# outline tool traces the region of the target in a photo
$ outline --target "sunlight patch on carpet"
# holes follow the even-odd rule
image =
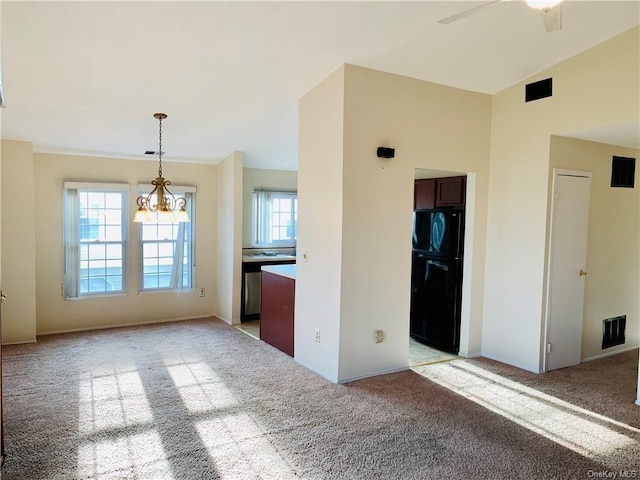
[[[258,425],[245,413],[238,413],[196,423],[196,428],[202,441],[215,463],[221,478],[232,480],[236,478],[263,478],[284,480],[298,478],[295,471],[281,455]]]
[[[154,479],[173,480],[171,468],[165,456],[160,436],[156,431],[149,431],[143,433],[90,442],[80,445],[78,452],[78,477],[87,480],[109,480],[118,478],[137,479],[147,478]]]
[[[504,417],[588,458],[601,458],[634,444],[636,440],[623,433],[636,434],[640,433],[639,429],[581,408],[559,399],[505,378],[463,361],[453,362],[417,367],[415,372],[463,396]]]
[[[166,367],[178,391],[185,406],[190,413],[199,413],[228,408],[237,405],[238,401],[233,394],[224,384],[218,376],[206,363],[191,361],[180,363],[174,361],[167,361]]]
[[[77,477],[88,480],[104,480],[116,478],[159,478],[173,480],[170,466],[166,460],[160,435],[152,429],[142,433],[124,433],[132,427],[146,427],[153,423],[153,415],[140,377],[134,366],[117,366],[104,364],[82,373],[79,380],[79,433],[86,440],[78,446]]]
[[[112,368],[108,370],[90,371],[82,374],[79,381],[79,432],[84,435],[149,423],[154,419],[139,374],[132,368]]]

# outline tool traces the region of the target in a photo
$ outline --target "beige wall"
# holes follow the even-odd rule
[[[229,324],[240,324],[240,316],[241,272],[242,254],[242,225],[243,157],[241,152],[233,152],[218,165],[219,171],[217,189],[218,210],[217,231],[217,250],[218,266],[216,270],[216,287],[213,293],[216,298],[216,315]]]
[[[0,142],[0,295],[3,291],[2,276],[2,231],[3,231],[2,226],[2,187],[1,189],[2,181],[2,145]],[[4,299],[0,298],[0,334],[1,335],[2,317],[2,305]],[[0,107],[0,133],[1,131],[1,126],[2,110]],[[3,341],[0,335],[0,343],[1,345]]]
[[[308,262],[299,260],[296,302],[296,352],[303,350],[304,364],[339,369],[326,377],[342,381],[405,368],[408,360],[412,203],[415,168],[420,168],[475,173],[474,193],[470,201],[475,205],[474,244],[464,259],[470,283],[469,320],[464,349],[479,348],[482,308],[482,278],[489,149],[490,97],[426,82],[349,65],[345,65],[302,99],[300,104],[299,181],[300,215],[298,254],[308,253]],[[377,159],[375,151],[379,145],[396,147],[396,158],[387,160]],[[372,339],[375,328],[385,331],[385,342],[376,345]],[[325,350],[339,356],[338,364],[327,365]],[[322,342],[318,344],[313,341],[316,327],[322,329]],[[339,278],[327,274],[327,268],[338,268]],[[335,342],[339,345],[322,346],[323,342]]]
[[[348,379],[406,366],[408,357],[413,187],[416,168],[473,173],[475,190],[469,199],[475,210],[475,223],[468,235],[476,241],[465,254],[464,275],[468,288],[466,319],[466,329],[461,340],[461,353],[466,356],[479,354],[482,317],[482,282],[484,238],[489,147],[490,96],[461,90],[405,77],[347,65],[345,87],[344,180],[342,266],[343,270],[342,287],[340,379]],[[381,145],[396,147],[396,158],[389,160],[376,158],[375,151]],[[379,345],[373,342],[373,329],[383,329],[386,341]]]
[[[299,103],[298,199],[299,211],[297,253],[297,276],[296,281],[294,347],[296,360],[332,381],[337,382],[339,353],[341,266],[342,254],[343,138],[344,84],[344,65],[302,98]],[[321,331],[321,342],[314,342],[316,328]]]
[[[9,299],[2,305],[2,316],[3,324],[2,339],[3,343],[15,343],[36,341],[36,243],[34,173],[34,164],[31,144],[25,142],[3,141],[1,146],[2,152],[2,182],[1,186],[2,206],[2,238],[1,242],[2,288]],[[43,210],[45,215],[52,215],[51,203],[47,201]]]
[[[640,271],[637,267],[640,261],[640,223],[632,220],[640,216],[640,188],[610,188],[612,155],[640,158],[639,150],[561,137],[552,136],[550,154],[550,176],[554,167],[592,172],[592,181],[587,260],[588,275],[585,280],[585,290],[582,353],[583,359],[616,352],[638,346],[640,342],[640,322],[637,298],[640,291]],[[602,320],[621,315],[627,315],[626,344],[604,350],[601,348],[602,336]]]
[[[129,218],[134,216],[137,183],[148,183],[157,173],[157,161],[136,161],[47,154],[35,154],[35,175],[31,178],[20,178],[21,182],[35,185],[37,210],[35,215],[36,247],[36,277],[37,333],[46,333],[198,317],[212,315],[216,310],[214,295],[216,263],[216,214],[217,198],[213,185],[217,184],[217,166],[207,165],[164,162],[163,174],[174,184],[193,185],[199,188],[196,197],[196,232],[195,237],[196,289],[183,292],[151,292],[139,293],[138,228],[133,222],[128,225],[128,287],[126,295],[120,296],[65,300],[62,295],[63,271],[63,184],[65,180],[127,183],[131,185],[128,202]],[[206,289],[210,294],[203,298],[198,297],[197,287]]]
[[[242,243],[243,247],[251,247],[254,243],[252,237],[252,195],[255,187],[259,187],[293,189],[297,188],[297,171],[273,170],[249,168],[244,168],[243,173],[243,239]]]
[[[483,355],[535,372],[543,369],[543,329],[544,293],[548,221],[549,157],[551,135],[608,125],[637,124],[640,113],[639,83],[640,26],[594,47],[492,97],[490,188],[489,192],[483,335]],[[552,97],[524,104],[524,84],[553,76],[554,93]]]

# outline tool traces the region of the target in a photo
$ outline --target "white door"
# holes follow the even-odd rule
[[[546,371],[579,364],[581,360],[583,312],[584,291],[587,276],[586,267],[588,226],[591,183],[591,173],[561,170],[554,170],[553,195],[549,268],[547,314],[547,346]]]

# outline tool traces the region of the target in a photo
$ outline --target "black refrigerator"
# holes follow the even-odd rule
[[[413,240],[411,292],[410,336],[420,342],[447,352],[458,353],[460,341],[460,321],[464,231],[464,211],[459,209],[435,209],[431,210],[415,210],[413,221]]]

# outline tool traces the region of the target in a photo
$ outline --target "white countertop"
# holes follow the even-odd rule
[[[251,254],[253,255],[243,255],[242,262],[273,262],[287,260],[296,260],[296,255],[285,254],[269,255]]]
[[[296,278],[296,264],[286,264],[284,265],[272,265],[262,266],[261,269],[262,271],[270,273],[275,274],[295,280]]]

